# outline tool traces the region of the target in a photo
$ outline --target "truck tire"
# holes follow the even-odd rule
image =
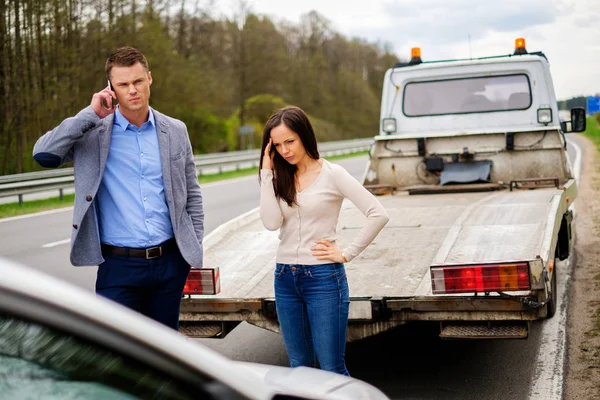
[[[553,268],[551,280],[551,295],[546,305],[547,309],[547,314],[546,318],[551,318],[555,315],[557,308],[557,303],[558,299],[557,292],[557,271],[556,273],[557,265],[557,260],[555,260],[554,268]]]

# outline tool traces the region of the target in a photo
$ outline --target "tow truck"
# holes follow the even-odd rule
[[[518,38],[513,53],[489,57],[434,61],[422,60],[420,48],[413,48],[410,61],[396,64],[386,71],[383,85],[379,132],[375,135],[363,179],[364,186],[377,195],[391,219],[370,246],[346,267],[351,299],[347,341],[357,340],[409,323],[439,321],[440,337],[454,339],[527,338],[531,322],[554,316],[557,308],[557,261],[568,258],[572,247],[572,205],[578,193],[568,156],[565,134],[585,130],[585,109],[570,109],[570,121],[560,121],[548,58],[541,52],[527,52],[524,38]],[[279,333],[273,289],[273,274],[278,235],[263,228],[257,208],[222,225],[205,239],[205,264],[219,268],[221,291],[215,295],[195,294],[201,282],[194,271],[188,279],[188,289],[181,305],[181,332],[194,337],[223,337],[242,321]],[[365,218],[351,203],[344,203],[338,223],[338,243],[350,243]]]

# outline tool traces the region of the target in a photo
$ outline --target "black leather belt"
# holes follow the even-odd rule
[[[139,258],[152,259],[160,257],[167,252],[167,251],[176,247],[176,242],[174,238],[172,238],[156,246],[145,248],[136,248],[120,247],[103,244],[101,246],[103,254],[104,253],[128,257],[135,257]]]

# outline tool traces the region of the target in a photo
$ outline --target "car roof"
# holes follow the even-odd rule
[[[222,382],[244,394],[252,398],[271,398],[273,393],[269,387],[256,379],[244,368],[213,350],[197,342],[191,342],[177,332],[136,312],[119,305],[72,284],[58,279],[39,271],[0,257],[0,293],[15,293],[35,301],[44,303],[104,326],[173,358],[191,368]]]

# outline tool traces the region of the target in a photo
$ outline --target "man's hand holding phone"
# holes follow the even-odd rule
[[[112,89],[112,86],[109,79],[108,86],[101,91],[93,95],[91,103],[92,108],[95,112],[101,119],[113,113],[118,103],[117,100],[116,95]]]

